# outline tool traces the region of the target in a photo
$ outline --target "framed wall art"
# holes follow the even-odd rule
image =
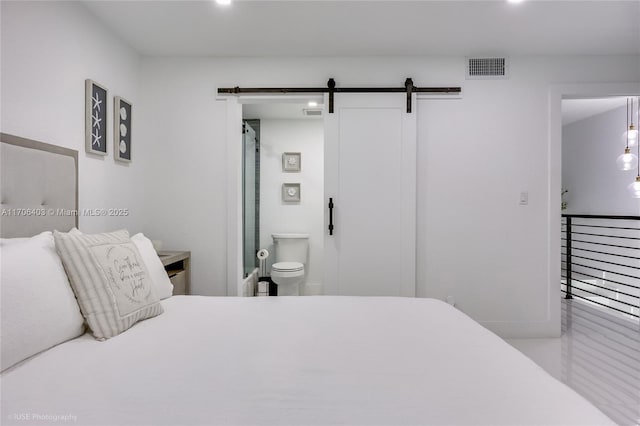
[[[116,96],[114,99],[114,158],[119,161],[126,162],[131,162],[131,148],[132,134],[131,130],[132,120],[132,104],[123,98]]]
[[[87,79],[85,82],[85,149],[87,153],[102,155],[107,155],[107,98],[108,90],[93,80]]]
[[[282,200],[285,202],[301,202],[301,195],[300,191],[301,187],[300,183],[284,183],[282,186]]]
[[[301,172],[301,152],[284,152],[283,155],[283,171],[288,172]]]

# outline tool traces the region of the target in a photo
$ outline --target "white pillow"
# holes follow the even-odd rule
[[[10,243],[0,245],[1,271],[1,330],[2,334],[1,351],[1,369],[4,370],[31,356],[84,333],[83,319],[63,266],[56,252],[52,232],[45,232],[31,238],[23,239],[12,239]]]
[[[116,232],[100,234],[61,233],[54,230],[55,244],[66,270],[84,316],[95,337],[100,340],[113,337],[133,326],[136,322],[161,314],[163,310],[155,293],[153,284],[137,247],[130,239],[126,229]]]
[[[173,292],[173,286],[159,257],[153,246],[152,242],[142,233],[138,233],[131,237],[131,239],[137,247],[147,268],[155,287],[156,295],[162,300],[172,296]]]
[[[26,238],[18,237],[16,238],[0,238],[0,246],[3,246],[16,243],[23,242],[30,239]],[[47,231],[50,235],[52,233],[48,231]]]

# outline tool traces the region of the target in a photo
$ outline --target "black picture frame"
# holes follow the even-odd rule
[[[107,155],[107,146],[108,142],[107,137],[107,108],[108,90],[98,83],[87,78],[85,81],[85,149],[87,153],[102,155]]]
[[[123,162],[131,162],[132,158],[131,152],[132,144],[132,103],[121,97],[117,96],[114,99],[114,156],[115,160]]]

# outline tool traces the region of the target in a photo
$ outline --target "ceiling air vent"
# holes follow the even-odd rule
[[[507,58],[501,57],[486,57],[484,58],[467,58],[467,66],[466,79],[508,79],[508,62]]]
[[[317,117],[322,116],[322,109],[303,109],[303,114],[306,116],[313,117]]]

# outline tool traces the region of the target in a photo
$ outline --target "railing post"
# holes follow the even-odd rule
[[[573,299],[572,292],[572,285],[571,281],[572,277],[572,255],[571,251],[572,241],[572,218],[568,216],[566,219],[566,269],[567,277],[566,290],[566,294],[565,299]]]

